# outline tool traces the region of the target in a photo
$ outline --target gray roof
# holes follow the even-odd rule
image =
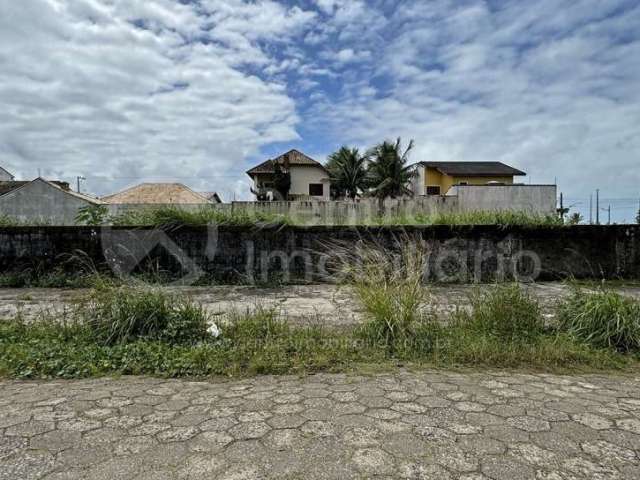
[[[433,168],[444,174],[454,176],[523,176],[527,173],[514,168],[500,162],[467,162],[459,161],[441,162],[435,161],[433,162],[419,162],[418,165]]]
[[[5,175],[11,178],[12,181],[14,179],[14,175],[10,172],[4,168],[0,166],[0,174],[2,173],[7,174]]]

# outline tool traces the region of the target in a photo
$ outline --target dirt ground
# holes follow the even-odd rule
[[[296,285],[268,288],[245,286],[165,287],[172,293],[184,295],[201,304],[215,317],[223,318],[233,311],[245,312],[261,307],[275,310],[294,324],[317,323],[334,327],[345,327],[360,323],[363,319],[363,310],[350,288],[332,285]],[[87,290],[77,289],[0,289],[0,319],[9,319],[19,314],[30,321],[46,314],[54,314],[59,317],[69,314],[77,300],[87,294]],[[429,302],[424,307],[444,319],[457,308],[466,308],[469,304],[469,297],[477,289],[485,289],[491,286],[451,285],[428,286]],[[571,290],[567,285],[560,283],[539,283],[525,286],[538,299],[546,316],[551,316],[555,304]],[[640,299],[640,286],[618,286],[617,291]]]

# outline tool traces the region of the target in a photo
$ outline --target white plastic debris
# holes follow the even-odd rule
[[[213,323],[208,327],[207,331],[212,337],[217,338],[220,336],[220,330],[216,324],[214,323]]]

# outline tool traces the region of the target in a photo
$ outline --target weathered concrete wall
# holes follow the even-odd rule
[[[167,231],[145,228],[37,227],[0,228],[0,271],[17,270],[28,267],[51,268],[82,252],[97,267],[115,270],[125,274],[141,270],[145,264],[170,273],[189,284],[207,276],[222,281],[269,281],[275,277],[287,282],[296,280],[323,281],[331,271],[329,259],[335,259],[338,244],[350,252],[360,242],[373,242],[391,252],[401,246],[417,240],[430,257],[426,274],[431,280],[461,282],[507,280],[515,277],[523,280],[568,278],[640,278],[640,226],[580,226],[560,228],[538,228],[482,226],[448,227],[433,227],[384,228],[320,227],[252,228],[240,227],[183,227]]]
[[[454,186],[449,190],[448,195],[457,195],[459,202],[459,207],[461,212],[480,211],[499,211],[508,210],[542,214],[552,214],[556,213],[557,193],[557,187],[553,185],[469,185],[467,186]]]
[[[79,197],[66,193],[62,190],[38,179],[0,197],[0,213],[24,222],[57,225],[74,225],[78,209],[90,205],[90,202]]]
[[[411,217],[418,215],[430,215],[440,213],[453,213],[458,211],[458,197],[445,197],[433,196],[431,197],[423,197],[392,199],[388,198],[381,203],[376,199],[366,198],[356,202],[346,201],[308,201],[286,202],[232,202],[231,210],[235,212],[243,212],[282,215],[287,215],[309,225],[356,225],[371,222],[380,217],[388,218]]]

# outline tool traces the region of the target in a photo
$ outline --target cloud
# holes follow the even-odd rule
[[[316,104],[313,116],[328,137],[363,145],[399,135],[417,140],[413,160],[500,160],[530,171],[533,181],[552,182],[557,178],[563,191],[583,196],[598,187],[618,196],[636,196],[640,173],[637,156],[640,151],[640,60],[640,32],[630,26],[640,22],[640,6],[637,2],[613,1],[605,5],[594,0],[577,2],[540,0],[526,3],[509,1],[494,9],[482,1],[405,2],[402,9],[387,12],[384,43],[352,42],[348,46],[354,51],[365,45],[376,52],[360,72],[354,70],[348,84],[343,85],[338,96]],[[377,88],[377,94],[367,97],[359,93],[365,84]]]
[[[273,56],[260,44],[268,40],[284,44],[316,14],[269,1],[258,4],[233,1],[202,2],[199,7],[169,0],[109,2],[94,0],[67,2],[51,0],[26,0],[22,2],[3,2],[0,8],[0,94],[0,160],[4,166],[27,178],[35,176],[38,168],[47,176],[67,178],[82,174],[88,177],[88,188],[102,194],[124,185],[150,179],[181,180],[199,189],[222,188],[241,177],[247,157],[257,154],[263,145],[297,139],[296,126],[298,119],[295,102],[287,93],[285,85],[237,67],[241,64],[275,68],[284,61]]]
[[[636,196],[640,177],[640,88],[640,6],[636,0],[503,0],[495,3],[482,0],[404,0],[311,0],[304,2],[265,0],[200,0],[196,3],[173,0],[26,0],[0,4],[0,163],[21,175],[33,176],[40,167],[50,176],[87,175],[89,189],[102,192],[145,179],[182,180],[200,189],[226,189],[248,197],[244,172],[251,163],[293,146],[311,152],[327,152],[347,142],[364,148],[384,138],[415,138],[414,160],[501,160],[530,172],[534,182],[552,182],[556,176],[564,193],[583,197],[596,188],[616,196]]]

